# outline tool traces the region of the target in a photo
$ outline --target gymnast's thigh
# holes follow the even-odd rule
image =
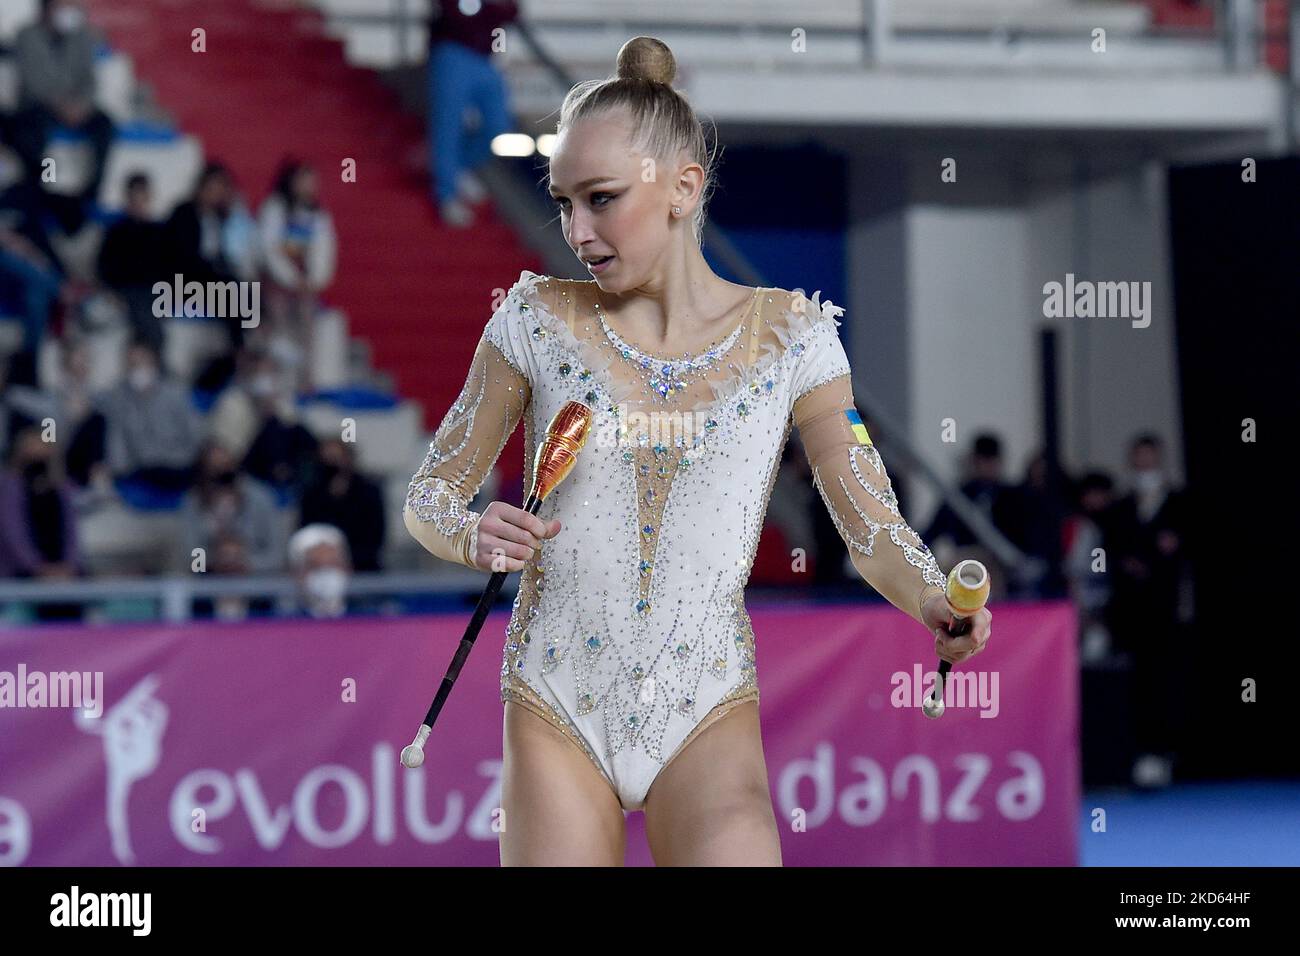
[[[670,760],[651,785],[644,804],[647,837],[656,865],[781,865],[779,836],[772,805],[760,733],[758,703],[753,700],[737,705],[704,729]]]
[[[507,701],[503,721],[502,811],[504,825],[499,837],[502,866],[623,866],[626,846],[626,823],[622,808],[608,781],[579,747],[541,717],[513,701]]]

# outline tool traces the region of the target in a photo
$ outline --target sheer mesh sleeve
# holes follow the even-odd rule
[[[856,410],[849,375],[845,373],[805,392],[794,404],[794,416],[816,486],[860,576],[896,607],[921,622],[921,605],[936,590],[943,593],[946,578],[926,545],[901,515],[888,473]]]
[[[463,388],[436,431],[425,458],[409,484],[402,520],[409,531],[432,555],[474,568],[472,557],[480,515],[468,507],[519,422],[531,396],[530,357],[526,353],[528,337],[519,335],[521,291],[515,286],[489,322],[476,349]]]

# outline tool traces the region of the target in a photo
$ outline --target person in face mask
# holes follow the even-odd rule
[[[44,441],[39,427],[29,426],[15,436],[7,467],[0,469],[0,578],[72,579],[83,574],[76,535],[76,516],[53,442]],[[37,618],[80,616],[76,605],[41,605],[37,607]]]
[[[77,232],[85,221],[86,205],[98,197],[106,159],[114,134],[113,122],[96,106],[95,52],[102,38],[88,26],[80,0],[43,0],[41,19],[20,31],[14,41],[19,85],[19,104],[14,126],[14,147],[22,158],[28,180],[40,187],[42,161],[50,134],[59,125],[79,132],[89,140],[93,157],[88,175],[77,195],[65,197],[41,191],[48,208],[69,235]]]
[[[1113,595],[1108,610],[1109,627],[1118,646],[1130,655],[1133,666],[1133,703],[1135,715],[1135,741],[1139,755],[1133,765],[1133,783],[1140,787],[1161,787],[1171,782],[1178,721],[1171,713],[1177,699],[1170,673],[1181,656],[1180,645],[1185,633],[1179,612],[1180,590],[1187,579],[1186,536],[1189,529],[1184,491],[1172,487],[1163,466],[1163,445],[1159,437],[1150,433],[1137,436],[1130,445],[1129,458],[1132,492],[1114,504],[1109,562]]]
[[[194,491],[204,518],[214,533],[230,528],[242,508],[242,498],[236,465],[226,449],[215,443],[209,443],[204,447],[199,459],[197,480]]]
[[[1158,440],[1149,436],[1133,444],[1130,455],[1132,484],[1137,500],[1140,520],[1148,523],[1155,515],[1167,496],[1167,479],[1161,463],[1161,453]]]
[[[376,482],[355,471],[355,444],[328,437],[318,446],[315,479],[306,487],[301,504],[301,520],[304,524],[321,523],[333,525],[343,532],[348,542],[353,568],[357,571],[376,571],[381,569],[380,557],[384,542],[386,522],[382,490]]]
[[[348,611],[347,593],[351,570],[346,540],[341,532],[332,526],[318,523],[308,525],[296,531],[289,541],[290,565],[296,584],[298,606],[301,611],[315,618],[343,617]]]
[[[221,391],[208,416],[208,432],[212,439],[227,449],[236,460],[242,460],[258,432],[264,413],[258,405],[276,394],[276,382],[273,365],[265,349],[251,344],[235,355],[235,374],[229,386]]]
[[[137,357],[137,359],[129,364],[126,379],[131,388],[135,391],[141,393],[148,392],[159,382],[159,371],[157,365],[151,358]]]
[[[187,564],[193,561],[195,548],[202,549],[208,570],[214,570],[220,542],[230,536],[239,540],[244,560],[251,574],[278,573],[284,567],[284,536],[274,497],[269,488],[239,471],[235,457],[218,441],[208,440],[200,452],[196,485],[182,502],[182,522],[187,531],[183,561]]]
[[[61,0],[61,2],[51,2],[46,5],[52,27],[62,36],[67,36],[82,28],[85,24],[85,12],[75,0]]]
[[[108,465],[113,476],[139,486],[170,494],[183,491],[192,485],[201,436],[201,421],[184,384],[162,374],[159,354],[147,340],[137,338],[127,350],[124,381],[106,394],[100,403],[105,419],[105,446]]]
[[[243,539],[237,533],[223,532],[213,541],[211,572],[217,575],[238,576],[248,576],[252,571]],[[243,620],[250,616],[253,604],[248,597],[237,595],[221,595],[211,600],[211,615],[220,620]]]

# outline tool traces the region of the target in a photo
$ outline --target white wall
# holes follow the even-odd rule
[[[1066,272],[1097,281],[1151,281],[1151,322],[1148,328],[1134,328],[1130,320],[1067,318],[1055,320],[1062,333],[1063,415],[1063,453],[1067,467],[1099,466],[1123,479],[1129,441],[1139,431],[1154,431],[1166,439],[1167,465],[1180,481],[1183,473],[1180,451],[1182,429],[1175,346],[1171,265],[1169,261],[1167,198],[1163,166],[1151,164],[1082,188],[1040,199],[1027,209],[1028,229],[1034,240],[1030,246],[1030,285],[1041,296],[1043,282],[1064,281]]]
[[[910,316],[908,365],[909,371],[910,432],[922,453],[935,462],[950,481],[960,479],[960,461],[977,433],[989,429],[1000,436],[1009,479],[1018,477],[1023,462],[1041,441],[1037,418],[1039,384],[1035,354],[1038,317],[1028,292],[1025,251],[1028,240],[1025,217],[1017,208],[918,205],[907,214],[908,283]],[[917,482],[909,490],[914,519],[931,513],[938,503],[931,490]],[[942,428],[948,418],[956,423],[955,443],[943,442]]]
[[[1002,439],[1007,479],[1020,481],[1028,458],[1042,448],[1039,334],[1044,327],[1057,327],[1062,464],[1073,473],[1100,466],[1124,484],[1127,445],[1137,432],[1154,431],[1166,440],[1172,474],[1181,481],[1181,433],[1163,171],[1161,166],[1134,164],[1129,171],[1097,180],[1071,175],[1031,152],[1021,165],[966,159],[959,188],[939,185],[934,158],[858,159],[850,165],[849,306],[846,317],[853,325],[850,356],[857,384],[904,424],[911,440],[948,481],[961,479],[961,462],[977,432],[990,429]],[[1151,282],[1151,324],[1137,329],[1128,318],[1049,318],[1043,315],[1043,285],[1073,272],[1078,280]],[[907,481],[908,518],[918,528],[928,521],[939,501],[925,482]],[[956,443],[944,443],[941,429],[948,417],[956,422]]]

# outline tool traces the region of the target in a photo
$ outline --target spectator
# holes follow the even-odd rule
[[[1140,754],[1132,770],[1135,785],[1157,787],[1170,783],[1175,751],[1169,709],[1175,699],[1171,664],[1178,659],[1181,624],[1179,609],[1180,592],[1186,572],[1186,534],[1189,529],[1184,492],[1173,487],[1164,467],[1162,441],[1155,435],[1145,434],[1133,439],[1129,454],[1133,490],[1115,504],[1113,521],[1111,631],[1118,645],[1132,655],[1137,744]]]
[[[997,527],[1005,533],[1011,523],[1012,493],[1003,479],[1003,467],[1000,441],[995,435],[986,433],[976,436],[969,461],[969,476],[961,486],[961,490],[989,519]],[[931,545],[941,537],[949,537],[953,546],[960,548],[976,544],[977,538],[962,519],[944,502],[921,537]]]
[[[23,349],[35,356],[49,324],[53,307],[62,298],[68,301],[73,290],[41,224],[41,209],[30,184],[16,183],[0,191],[0,295],[17,309],[24,326]]]
[[[261,415],[258,409],[258,398],[270,398],[280,393],[283,371],[280,364],[265,348],[250,344],[237,353],[235,362],[236,370],[232,382],[220,393],[208,417],[209,435],[228,449],[237,460],[243,459],[261,427]]]
[[[290,565],[296,584],[296,599],[299,611],[320,618],[345,616],[348,608],[347,593],[351,571],[346,541],[341,531],[333,526],[322,524],[312,524],[300,529],[292,535],[288,544]]]
[[[461,229],[473,223],[475,215],[467,203],[477,203],[487,196],[484,186],[473,172],[491,158],[491,140],[511,128],[507,92],[502,77],[491,62],[499,30],[519,17],[516,0],[490,0],[470,6],[449,2],[436,3],[429,26],[428,93],[429,113],[428,132],[431,172],[434,182],[434,197],[444,223]],[[473,103],[481,120],[476,131],[467,135],[463,127],[465,108]]]
[[[68,478],[79,490],[95,482],[101,485],[108,484],[109,475],[104,464],[104,417],[94,408],[85,344],[72,336],[65,336],[60,345],[61,376],[56,390],[42,390],[33,386],[7,382],[7,368],[26,364],[30,356],[26,353],[16,353],[6,365],[0,367],[0,434],[12,434],[28,426],[36,426],[44,430],[47,419],[55,426],[48,437],[65,448],[64,467]]]
[[[29,366],[30,353],[17,352],[11,354],[4,363],[3,396],[0,400],[0,414],[4,415],[5,423],[2,433],[9,436],[18,434],[25,427],[43,425],[46,418],[52,417],[56,406],[56,397],[28,382],[35,378],[35,369]]]
[[[1015,524],[1014,503],[1014,490],[1004,482],[1000,439],[990,433],[981,433],[975,437],[967,463],[966,477],[959,489],[1003,535],[1008,535]],[[932,550],[941,566],[950,567],[967,558],[978,560],[986,566],[990,577],[990,601],[995,602],[1008,596],[1010,588],[1009,574],[997,554],[978,540],[974,532],[946,501],[940,505],[929,525],[920,535]]]
[[[0,220],[6,227],[19,232],[62,271],[63,265],[58,254],[51,241],[47,223],[48,216],[43,204],[42,191],[21,174],[21,162],[15,162],[11,167],[6,161],[10,156],[17,157],[16,152],[0,146]]]
[[[69,580],[86,574],[79,555],[75,514],[69,490],[63,479],[55,451],[55,443],[44,441],[39,429],[30,426],[16,435],[6,468],[0,471],[0,578],[31,578],[49,580]],[[80,608],[74,604],[37,605],[37,618],[42,619],[80,618]]]
[[[31,411],[31,395],[34,389],[26,384],[34,375],[34,369],[29,365],[27,353],[15,353],[0,361],[0,457],[8,456],[11,438],[25,426],[34,423]]]
[[[225,165],[210,161],[203,169],[191,198],[174,209],[165,227],[167,246],[171,253],[168,274],[180,274],[185,282],[233,282],[253,280],[256,275],[256,228],[237,195],[233,179]],[[244,329],[241,315],[232,314],[227,316],[211,316],[223,321],[229,333],[232,351],[238,351],[244,344]]]
[[[146,340],[137,339],[128,347],[126,380],[107,392],[99,401],[106,423],[106,455],[109,468],[114,478],[125,479],[161,491],[187,490],[193,483],[196,459],[201,438],[201,422],[184,385],[162,373],[159,354]]]
[[[152,217],[153,196],[151,183],[147,175],[138,172],[131,175],[126,181],[126,204],[123,217],[111,225],[106,232],[98,258],[98,273],[100,281],[122,298],[135,336],[144,338],[161,352],[163,345],[162,321],[154,314],[154,284],[160,281],[169,281],[165,228]]]
[[[218,533],[211,542],[209,573],[220,576],[246,576],[252,573],[244,539],[231,530]],[[223,620],[243,620],[250,616],[251,609],[249,598],[237,595],[221,595],[207,602],[210,606],[210,616]]]
[[[1083,644],[1080,655],[1085,662],[1093,663],[1106,659],[1110,648],[1110,635],[1105,623],[1105,610],[1110,598],[1109,547],[1111,536],[1107,532],[1111,522],[1113,499],[1113,481],[1104,472],[1094,471],[1085,475],[1079,483],[1077,512],[1067,519],[1064,536],[1065,555],[1063,569],[1068,583],[1069,595],[1078,610],[1080,619],[1079,630]]]
[[[1070,595],[1080,610],[1099,611],[1105,607],[1110,597],[1108,548],[1113,540],[1113,532],[1109,530],[1113,519],[1114,492],[1112,479],[1105,472],[1093,471],[1084,475],[1079,484],[1077,512],[1067,519],[1064,538],[1067,554],[1065,564],[1071,584]]]
[[[1062,570],[1062,534],[1069,506],[1064,488],[1065,482],[1058,467],[1049,461],[1045,453],[1039,452],[1029,461],[1024,482],[1007,491],[1007,499],[999,520],[1005,523],[999,527],[1027,556],[1038,559],[1031,564],[1032,576],[1015,582],[1011,596],[1034,599],[1063,597],[1065,593],[1065,582]]]
[[[377,483],[355,472],[354,445],[332,437],[318,446],[318,475],[306,489],[301,505],[301,524],[306,525],[320,523],[336,526],[343,532],[348,543],[354,570],[360,572],[382,570],[380,557],[385,535],[385,511],[382,492]]]
[[[46,202],[67,234],[78,232],[85,220],[85,205],[97,199],[114,130],[111,120],[96,106],[95,52],[103,40],[87,23],[80,0],[43,0],[40,20],[20,30],[14,43],[19,86],[19,102],[14,124],[13,144],[23,160],[29,182],[40,184],[45,150],[50,134],[59,126],[84,134],[89,139],[92,152],[92,165],[85,184],[69,204],[46,194]]]
[[[244,620],[250,617],[275,615],[276,611],[274,599],[266,596],[248,597],[236,594],[219,594],[214,596],[195,598],[193,610],[195,617],[232,621]],[[218,532],[211,543],[207,573],[215,577],[246,577],[253,573],[249,560],[245,541],[236,530]],[[277,564],[283,564],[283,550],[277,556]]]
[[[258,376],[254,381],[253,406],[257,421],[256,431],[242,462],[242,470],[267,483],[275,492],[280,506],[300,502],[306,486],[311,481],[317,443],[313,434],[299,423],[286,363],[278,356],[273,356],[270,367],[274,371],[269,379]]]
[[[310,165],[287,158],[282,165],[272,193],[263,204],[259,218],[260,244],[266,265],[270,333],[287,339],[298,351],[302,373],[301,387],[311,392],[310,371],[312,367],[314,332],[313,325],[321,293],[333,280],[336,262],[336,237],[330,214],[320,207],[318,175]]]
[[[70,437],[66,455],[66,467],[70,480],[82,488],[94,486],[106,488],[112,480],[105,459],[106,422],[103,414],[96,408],[90,377],[89,358],[85,342],[66,335],[63,340],[60,359],[61,373],[53,415],[61,434]]]
[[[283,569],[284,543],[277,530],[280,526],[274,494],[264,484],[237,471],[236,462],[230,452],[219,444],[209,441],[203,446],[198,463],[195,485],[187,494],[182,505],[183,523],[190,537],[185,558],[190,563],[195,548],[202,548],[210,569],[216,564],[217,546],[223,536],[236,538],[248,573],[259,574],[272,573]]]

